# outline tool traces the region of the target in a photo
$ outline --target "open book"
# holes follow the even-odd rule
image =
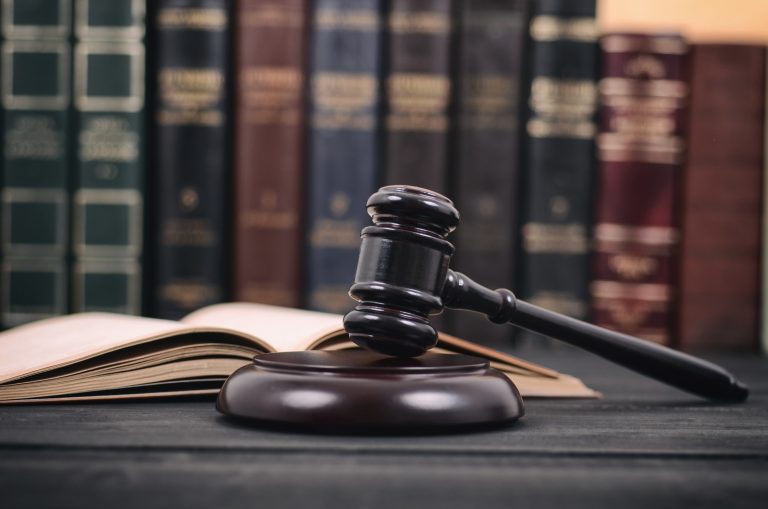
[[[0,403],[73,401],[211,394],[217,393],[227,376],[250,361],[255,354],[275,351],[332,350],[355,347],[342,328],[342,316],[338,315],[247,303],[228,303],[210,306],[192,313],[179,322],[104,313],[84,313],[42,320],[0,333]],[[599,394],[585,386],[580,380],[467,341],[441,334],[436,351],[464,353],[489,359],[492,365],[510,376],[524,397],[595,397]]]

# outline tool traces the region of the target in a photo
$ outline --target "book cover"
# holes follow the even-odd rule
[[[598,169],[594,243],[593,280],[591,287],[593,322],[601,326],[667,345],[672,344],[674,329],[675,264],[679,241],[678,207],[680,202],[679,177],[685,154],[684,136],[688,97],[686,57],[689,48],[681,37],[674,35],[610,34],[600,39],[603,55],[603,74],[600,84],[601,110],[601,130],[598,140]]]
[[[312,309],[337,312],[349,311],[353,303],[347,293],[354,279],[360,244],[360,231],[371,222],[364,207],[369,196],[376,190],[380,180],[380,129],[383,4],[382,0],[316,0],[312,14],[308,148],[308,187],[306,280],[307,304]]]
[[[69,247],[69,202],[68,191],[70,172],[68,141],[70,114],[71,47],[70,43],[72,0],[2,0],[2,103],[3,109],[2,186],[2,262],[0,306],[0,319],[5,327],[68,312],[68,292],[67,259]]]
[[[145,0],[114,0],[107,2],[92,0],[80,0],[75,4],[74,29],[76,43],[74,49],[73,102],[75,110],[73,141],[74,171],[72,205],[72,235],[74,262],[72,270],[72,310],[77,311],[106,311],[133,314],[141,314],[145,162],[144,117],[145,95],[145,58],[144,54]]]
[[[521,87],[528,0],[479,0],[462,4],[459,16],[459,42],[456,81],[457,88],[455,158],[454,197],[461,214],[461,224],[455,234],[455,268],[482,284],[492,287],[515,288],[515,267],[518,232],[521,118]],[[472,313],[456,313],[452,315],[452,331],[460,336],[473,337],[487,344],[509,344],[513,331],[512,327],[498,325]]]
[[[733,44],[695,44],[691,52],[691,102],[688,133],[688,158],[682,181],[682,224],[679,301],[679,347],[689,349],[699,348],[757,350],[759,327],[761,253],[765,245],[761,232],[764,169],[766,48],[761,45]]]
[[[225,0],[158,0],[154,17],[154,89],[155,93],[153,167],[155,181],[154,260],[154,315],[175,319],[190,311],[226,298],[225,255],[228,251],[227,241],[229,175],[228,99],[230,44],[230,2]]]
[[[301,302],[304,195],[304,133],[308,4],[307,0],[242,0],[237,4],[236,29],[236,61],[234,181],[235,196],[233,293],[236,300],[297,307]]]
[[[448,180],[451,99],[452,95],[451,68],[453,62],[454,0],[391,0],[388,4],[387,14],[386,69],[384,99],[384,163],[383,176],[385,184],[406,184],[419,186],[442,193],[446,192]]]
[[[527,119],[523,144],[524,160],[522,189],[523,207],[521,222],[520,297],[537,305],[580,319],[586,318],[588,307],[589,261],[589,240],[592,221],[592,196],[596,126],[598,54],[595,15],[595,0],[537,0],[532,3],[529,30],[529,80],[526,85]]]

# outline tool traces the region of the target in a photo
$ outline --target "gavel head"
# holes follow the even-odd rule
[[[348,294],[360,303],[344,317],[344,326],[351,339],[359,346],[388,355],[410,357],[421,355],[437,343],[437,333],[429,322],[428,315],[440,312],[443,307],[441,296],[454,247],[446,238],[458,224],[460,215],[449,199],[432,191],[410,186],[386,186],[371,196],[367,203],[367,210],[375,225],[363,228],[361,249],[354,283]]]

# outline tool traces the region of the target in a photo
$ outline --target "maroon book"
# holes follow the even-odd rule
[[[685,110],[688,96],[686,61],[688,49],[683,39],[674,35],[609,34],[602,38],[603,77],[600,83],[601,105],[601,130],[598,140],[598,165],[593,270],[591,289],[593,321],[598,325],[664,344],[672,344],[673,326],[674,267],[679,235],[676,215],[679,173],[683,163]]]
[[[307,8],[305,0],[241,0],[237,3],[236,52],[235,137],[235,209],[233,291],[236,300],[291,306],[300,305],[301,289],[302,216],[303,208],[302,186],[304,109]]]
[[[756,349],[758,345],[763,164],[764,156],[766,50],[763,46],[743,45],[703,44],[693,46],[691,65],[691,109],[688,141],[689,153],[683,180],[682,223],[682,241],[680,263],[679,335],[681,347],[691,349],[707,348]]]

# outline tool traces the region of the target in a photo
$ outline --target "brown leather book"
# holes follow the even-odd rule
[[[691,99],[688,160],[683,177],[682,238],[680,265],[679,334],[682,348],[721,348],[756,349],[758,344],[759,317],[762,193],[764,147],[766,48],[754,45],[701,44],[693,47],[691,65]]]
[[[594,238],[593,281],[591,285],[592,319],[598,325],[664,344],[671,344],[673,334],[674,258],[678,245],[678,223],[676,216],[678,197],[678,181],[684,155],[684,120],[688,90],[685,65],[688,48],[683,39],[673,35],[610,34],[602,37],[603,77],[600,83],[601,111],[601,129],[598,141],[598,157],[596,219]]]
[[[305,76],[307,5],[305,0],[241,0],[237,3],[236,28],[235,161],[235,208],[233,289],[236,300],[297,307],[300,303],[301,287],[302,218],[303,206],[302,185]]]

